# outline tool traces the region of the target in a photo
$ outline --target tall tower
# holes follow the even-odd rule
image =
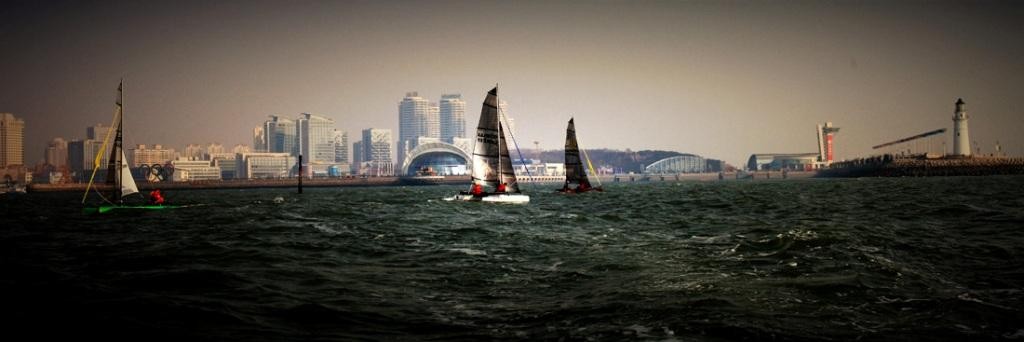
[[[0,169],[10,165],[15,165],[24,166],[24,130],[25,124],[23,120],[15,117],[12,113],[0,113]]]
[[[954,149],[953,154],[960,156],[970,156],[971,152],[968,128],[968,117],[965,106],[965,102],[960,98],[956,103],[955,112],[953,117],[954,127],[953,133],[954,135]]]
[[[824,125],[820,124],[817,125],[817,133],[819,152],[819,162],[829,165],[834,161],[834,134],[839,131],[839,128],[833,126],[832,122],[826,122]]]

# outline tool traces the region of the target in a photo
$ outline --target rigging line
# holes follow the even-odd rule
[[[527,173],[527,174],[532,180],[531,184],[537,181],[532,175],[529,170],[522,155],[511,129],[509,129],[509,135],[512,139],[518,155],[519,155],[520,161]],[[506,123],[506,127],[508,124],[507,117],[499,107],[499,120],[504,116]],[[531,190],[536,190],[532,184],[531,186]],[[499,156],[499,162],[500,160],[500,154]]]

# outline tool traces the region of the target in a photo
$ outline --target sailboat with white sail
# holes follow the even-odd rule
[[[177,206],[159,204],[155,205],[126,205],[124,199],[129,196],[140,192],[132,176],[123,147],[123,80],[119,83],[114,118],[110,128],[106,134],[100,149],[94,159],[94,167],[81,203],[86,204],[90,190],[94,190],[104,203],[94,206],[87,205],[83,210],[87,213],[105,213],[113,210],[124,209],[134,209],[151,210],[173,208]],[[101,157],[107,150],[109,145],[110,154],[107,165],[106,182],[109,192],[105,195],[94,184],[95,177],[101,163]]]
[[[497,86],[489,91],[483,104],[477,131],[476,141],[472,157],[472,184],[469,191],[463,191],[454,196],[445,198],[446,201],[466,201],[508,203],[528,203],[530,199],[528,195],[522,194],[514,170],[510,156],[501,113],[498,108]]]
[[[580,193],[592,191],[602,192],[603,188],[592,165],[591,161],[585,150],[580,148],[577,140],[574,122],[574,118],[571,118],[568,123],[566,136],[565,149],[565,181],[563,188],[556,190],[565,193]],[[589,169],[591,174],[594,175],[598,183],[597,187],[592,186],[583,163],[584,161]],[[570,186],[576,184],[575,188]],[[581,150],[583,158],[581,160]]]

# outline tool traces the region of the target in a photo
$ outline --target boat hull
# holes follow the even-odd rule
[[[528,195],[520,194],[489,194],[482,196],[474,196],[470,194],[458,194],[451,197],[444,198],[445,201],[483,202],[490,203],[498,203],[521,204],[528,203],[530,199]]]
[[[90,214],[101,214],[116,211],[147,211],[156,210],[175,209],[184,207],[185,206],[169,205],[102,205],[95,207],[87,207],[83,209],[83,213]]]

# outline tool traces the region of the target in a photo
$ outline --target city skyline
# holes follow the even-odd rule
[[[319,113],[335,121],[338,129],[355,133],[372,126],[400,131],[393,104],[412,88],[431,101],[449,93],[461,93],[469,111],[466,126],[475,127],[476,109],[488,89],[498,82],[500,98],[515,108],[518,140],[539,142],[542,149],[560,149],[564,122],[575,115],[581,142],[586,148],[657,149],[693,153],[739,165],[752,153],[816,151],[815,124],[829,121],[844,128],[836,137],[836,160],[868,156],[873,145],[935,128],[952,128],[953,102],[962,97],[969,105],[972,144],[989,154],[998,140],[1006,154],[1024,155],[1023,123],[1014,87],[1024,82],[1024,64],[1021,60],[1024,4],[1003,2],[855,3],[591,3],[585,2],[459,3],[371,2],[281,4],[276,2],[228,3],[13,3],[0,16],[0,43],[8,53],[0,68],[8,78],[0,87],[0,110],[25,120],[25,163],[31,165],[44,159],[44,152],[52,138],[80,139],[81,127],[109,123],[118,78],[125,77],[126,146],[159,143],[168,146],[214,141],[229,145],[252,142],[251,128],[274,113]],[[481,11],[503,15],[483,18],[474,14]]]

